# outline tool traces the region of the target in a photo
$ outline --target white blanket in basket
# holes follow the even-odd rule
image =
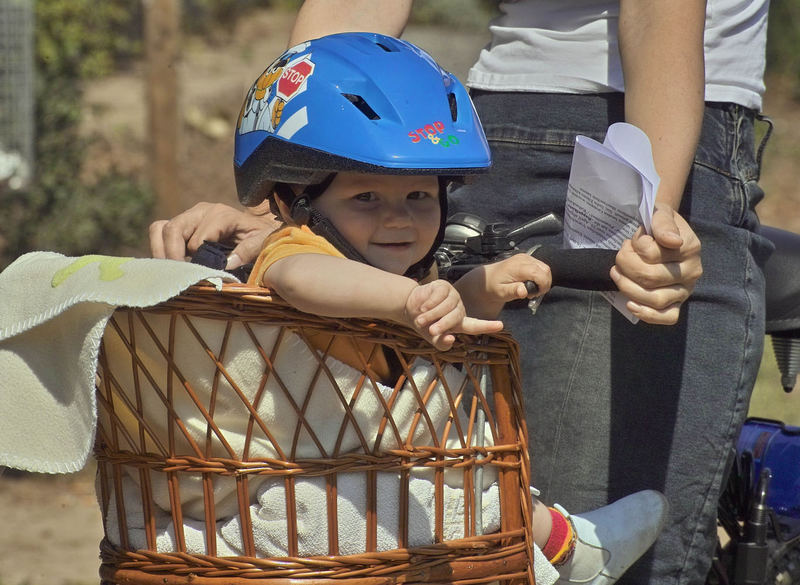
[[[32,252],[19,258],[0,273],[0,414],[0,465],[36,472],[61,473],[79,471],[89,458],[95,432],[96,412],[94,388],[99,343],[107,320],[117,306],[145,307],[154,305],[178,294],[191,285],[206,279],[237,280],[227,273],[184,262],[99,256],[68,257],[52,252]]]

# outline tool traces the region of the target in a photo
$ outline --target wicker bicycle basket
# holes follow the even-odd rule
[[[297,311],[264,289],[227,283],[220,290],[202,283],[168,301],[147,309],[118,309],[109,321],[101,348],[97,390],[99,422],[95,452],[105,537],[101,545],[101,577],[106,584],[264,584],[315,583],[330,585],[345,578],[359,585],[379,585],[404,582],[469,584],[503,580],[532,582],[529,467],[516,346],[509,336],[461,337],[449,352],[438,352],[413,332],[394,324],[352,319],[323,318]]]

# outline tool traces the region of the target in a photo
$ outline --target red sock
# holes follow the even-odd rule
[[[549,538],[542,550],[542,552],[549,562],[555,565],[566,561],[574,546],[574,536],[571,524],[564,515],[554,508],[547,508],[550,512],[552,520],[552,526]]]

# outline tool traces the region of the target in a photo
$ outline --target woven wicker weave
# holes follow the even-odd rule
[[[106,330],[100,360],[97,445],[100,497],[106,533],[101,549],[103,583],[151,584],[326,583],[347,579],[359,585],[379,585],[404,582],[469,584],[503,580],[526,580],[532,584],[529,472],[526,432],[520,392],[516,346],[508,336],[460,337],[452,351],[438,352],[411,331],[393,324],[361,320],[322,318],[296,311],[264,289],[226,283],[221,291],[199,284],[172,300],[145,310],[117,309]],[[253,513],[255,493],[268,484],[285,496],[284,555],[264,556],[258,529],[263,519]],[[360,551],[341,551],[350,536],[340,525],[345,479],[363,486],[364,545]],[[431,542],[413,543],[414,480],[431,484]],[[484,477],[497,477],[500,517],[498,529],[486,534],[481,523]],[[393,548],[381,549],[386,529],[378,507],[387,480],[397,488],[396,512],[392,512]],[[300,484],[322,486],[318,505],[322,518],[303,518]],[[222,554],[221,526],[233,529],[237,555]],[[305,537],[323,539],[326,550],[304,556]],[[327,527],[324,535],[303,533],[310,521]],[[460,517],[455,519],[446,495],[458,495]],[[403,403],[412,415],[395,421]],[[314,428],[315,418],[324,423],[324,430]],[[289,367],[300,360],[303,372]],[[338,386],[345,377],[350,388]],[[459,537],[448,540],[455,527]],[[298,388],[298,375],[307,381]]]

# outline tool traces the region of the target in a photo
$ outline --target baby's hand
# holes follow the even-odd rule
[[[541,296],[550,290],[552,282],[550,269],[548,265],[527,254],[520,253],[500,261],[486,265],[486,292],[490,297],[489,302],[499,302],[504,303],[514,300]],[[530,293],[525,282],[533,282],[537,289]]]
[[[489,321],[468,317],[459,293],[451,284],[443,280],[437,280],[426,284],[420,285],[413,289],[406,301],[405,314],[408,324],[439,350],[449,350],[455,341],[454,333],[480,334],[500,331],[503,324],[499,321]]]

